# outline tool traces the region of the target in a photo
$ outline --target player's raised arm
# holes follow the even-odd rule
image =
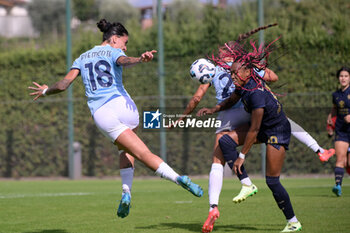
[[[142,53],[140,57],[134,57],[122,56],[118,58],[117,63],[117,64],[121,66],[128,67],[135,65],[139,63],[145,62],[149,62],[149,61],[153,60],[154,56],[154,53],[158,52],[155,50],[150,50],[152,51],[147,51],[143,53]]]
[[[31,96],[35,96],[33,100],[37,100],[38,98],[43,97],[47,95],[56,94],[66,90],[79,74],[79,70],[77,69],[73,69],[68,72],[68,73],[63,79],[57,82],[49,88],[46,84],[41,85],[35,82],[32,83],[37,87],[30,86],[28,89],[35,91],[30,93]]]
[[[199,103],[203,97],[210,86],[209,82],[208,84],[201,84],[198,88],[194,95],[193,95],[191,99],[187,105],[185,111],[184,109],[183,115],[187,115],[193,112],[193,111]],[[182,120],[184,118],[182,117],[178,120]]]

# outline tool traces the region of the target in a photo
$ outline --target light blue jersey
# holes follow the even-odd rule
[[[231,95],[235,90],[235,86],[233,83],[230,73],[225,69],[219,66],[216,66],[215,73],[215,75],[212,81],[212,85],[214,86],[216,93],[217,104],[221,103],[223,101],[229,97],[231,96]],[[242,108],[244,107],[240,100],[231,108]]]
[[[117,59],[121,56],[126,56],[122,50],[114,48],[109,45],[104,46],[96,46],[90,50],[80,55],[74,62],[71,69],[79,69],[85,88],[85,94],[88,99],[87,103],[90,109],[92,115],[100,107],[112,99],[119,96],[126,96],[130,97],[123,85],[122,80],[122,67],[116,64]]]
[[[234,85],[232,80],[231,75],[227,70],[219,66],[216,66],[215,71],[215,76],[214,76],[211,84],[213,85],[216,91],[216,94],[217,104],[221,103],[223,101],[229,97],[235,90],[235,85]],[[262,78],[263,78],[265,74],[265,70],[261,70],[255,69],[253,70]],[[241,101],[240,100],[231,108],[242,108],[244,107]]]

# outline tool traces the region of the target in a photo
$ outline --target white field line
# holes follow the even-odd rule
[[[192,203],[192,201],[175,201],[176,204],[187,204]]]
[[[54,197],[73,196],[83,196],[94,195],[98,195],[102,193],[86,192],[77,192],[75,193],[46,193],[28,194],[0,194],[0,199],[7,199],[22,198],[41,197]],[[103,194],[105,194],[104,192]]]

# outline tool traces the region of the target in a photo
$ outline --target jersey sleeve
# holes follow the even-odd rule
[[[114,49],[112,53],[112,58],[113,62],[114,62],[116,63],[119,57],[123,56],[127,56],[126,55],[121,49]]]
[[[249,104],[252,110],[253,109],[262,108],[266,106],[265,97],[264,92],[259,90],[256,90],[251,93],[250,92],[249,99]]]
[[[78,58],[74,61],[72,66],[71,66],[70,70],[75,69],[81,70],[80,65],[80,57]]]

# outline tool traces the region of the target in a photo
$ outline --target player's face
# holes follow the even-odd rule
[[[233,63],[231,67],[231,78],[232,78],[235,85],[237,84],[241,86],[245,85],[245,83],[250,79],[248,79],[250,75],[250,71],[244,67],[239,63]]]
[[[341,71],[339,75],[339,82],[342,88],[347,88],[350,84],[350,76],[349,72],[345,71]]]
[[[125,52],[127,50],[128,36],[126,35],[122,36],[115,36],[115,42],[113,46],[114,48],[118,48],[124,51]]]

